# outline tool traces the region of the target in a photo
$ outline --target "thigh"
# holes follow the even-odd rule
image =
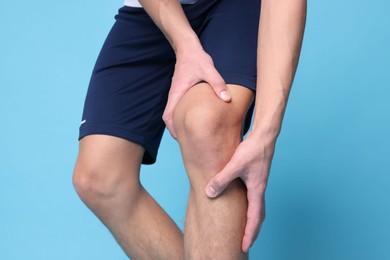
[[[139,182],[139,172],[140,166],[144,153],[144,148],[137,144],[118,137],[107,135],[93,134],[87,136],[80,140],[79,147],[79,152],[75,168],[85,174],[90,175],[88,179],[98,181],[104,179],[106,180],[111,178],[114,182],[120,182],[121,179],[126,180],[130,177],[135,182]]]
[[[256,86],[257,68],[256,70],[257,54],[258,27],[260,14],[260,0],[248,0],[244,1],[236,0],[220,0],[208,15],[207,22],[199,33],[199,37],[206,52],[210,54],[218,71],[223,75],[228,84],[237,84],[255,90]]]
[[[208,15],[207,23],[200,33],[200,39],[204,48],[210,55],[213,59],[215,66],[227,84],[236,84],[247,88],[256,91],[257,73],[257,48],[258,28],[260,13],[260,0],[248,0],[244,1],[236,0],[220,0]],[[246,116],[244,133],[249,129],[254,106],[251,106]]]
[[[80,129],[79,140],[88,135],[95,134],[101,134],[119,137],[138,144],[146,148],[142,163],[149,164],[156,160],[157,152],[165,126],[161,118],[166,103],[175,61],[174,53],[169,43],[161,32],[142,8],[125,7],[120,8],[115,23],[107,37],[94,67],[85,101]]]

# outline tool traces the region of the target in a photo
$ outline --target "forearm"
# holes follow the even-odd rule
[[[140,0],[141,5],[143,6],[145,10],[155,23],[160,29],[168,40],[176,53],[183,51],[184,47],[187,50],[192,47],[197,48],[202,48],[199,40],[196,34],[192,29],[178,0]]]
[[[263,0],[262,5],[259,26],[257,58],[257,88],[254,120],[252,133],[253,133],[267,143],[275,143],[280,131],[284,114],[297,66],[299,58],[302,43],[306,17],[306,0]]]

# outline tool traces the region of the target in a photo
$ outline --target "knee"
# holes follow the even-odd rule
[[[125,189],[130,192],[129,199],[135,196],[140,186],[138,179],[131,180],[131,178],[124,178],[129,176],[129,173],[124,173],[119,170],[111,169],[107,167],[100,167],[99,163],[93,164],[86,164],[78,161],[75,167],[72,180],[75,190],[84,203],[93,207],[112,199],[120,192]]]
[[[229,104],[215,104],[205,103],[205,104],[189,106],[184,108],[180,107],[175,111],[173,124],[179,141],[184,140],[188,143],[189,142],[194,146],[199,145],[204,146],[205,144],[214,145],[220,141],[226,140],[226,138],[240,138],[240,136],[242,125],[242,120],[230,109]]]

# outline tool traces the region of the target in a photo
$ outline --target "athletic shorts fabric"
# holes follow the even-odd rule
[[[141,145],[145,148],[142,164],[153,164],[156,160],[158,150],[165,127],[162,116],[166,104],[175,62],[175,55],[169,43],[159,29],[142,8],[122,6],[115,17],[115,22],[105,41],[95,64],[90,81],[84,105],[78,140],[89,134],[104,134],[123,138]],[[256,91],[256,58],[258,25],[260,9],[260,0],[200,0],[194,4],[182,5],[185,13],[192,27],[199,37],[204,49],[212,58],[216,68],[227,84],[238,84]],[[253,110],[253,104],[247,115],[245,126],[245,133],[249,127]]]

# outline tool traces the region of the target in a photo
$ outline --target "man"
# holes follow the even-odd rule
[[[248,259],[247,252],[257,237],[265,215],[265,192],[276,140],[281,128],[282,120],[298,61],[303,35],[306,13],[306,0],[229,0],[187,0],[180,3],[176,0],[127,0],[116,17],[116,21],[103,47],[95,66],[86,98],[79,139],[80,148],[73,177],[74,186],[82,200],[108,228],[130,259]],[[140,163],[153,164],[165,125],[179,143],[190,184],[190,191],[184,231],[184,235],[172,220],[139,183]],[[252,113],[254,103],[254,125],[246,138],[242,140]]]

